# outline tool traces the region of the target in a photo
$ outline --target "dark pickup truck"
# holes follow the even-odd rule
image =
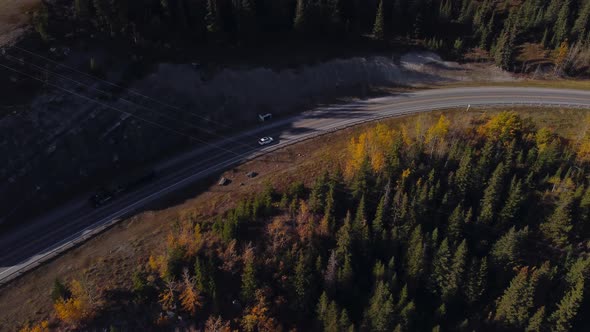
[[[156,171],[152,170],[145,172],[141,172],[140,175],[135,176],[125,181],[120,181],[98,189],[89,199],[91,205],[96,208],[107,204],[117,197],[124,193],[131,191],[141,186],[154,180],[157,175]]]

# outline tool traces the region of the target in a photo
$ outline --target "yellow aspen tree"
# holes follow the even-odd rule
[[[73,280],[70,284],[71,297],[67,299],[60,298],[54,305],[56,316],[65,323],[75,326],[79,324],[84,320],[91,318],[94,314],[94,307],[95,303],[91,297],[87,289],[83,286],[81,282],[77,280]]]

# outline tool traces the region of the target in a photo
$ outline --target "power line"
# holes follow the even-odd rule
[[[109,81],[87,73],[81,71],[74,68],[58,62],[44,56],[15,45],[14,48],[37,57],[38,57],[55,64],[58,66],[71,70],[77,73],[85,76],[102,82],[111,86],[126,90],[133,94],[152,101],[161,105],[178,111],[185,112],[182,108],[178,107],[143,94],[136,90],[129,88],[124,87],[115,83]],[[191,112],[187,113],[206,121],[225,127],[229,129],[235,129],[226,123],[221,122],[210,119]]]
[[[80,86],[82,86],[99,92],[110,97],[111,93],[90,85],[57,73],[32,63],[20,60],[15,57],[11,55],[6,55],[6,58],[14,62],[25,63],[34,67],[48,74],[51,74],[60,78],[74,83]],[[145,106],[139,104],[124,98],[117,98],[122,101],[126,103],[155,113],[159,115],[172,121],[178,122],[182,122],[183,124],[199,130],[207,132],[206,130],[201,127],[194,125],[191,123],[187,123],[184,120],[171,117],[166,114]]]
[[[213,143],[209,142],[203,140],[188,134],[181,132],[158,123],[126,111],[121,110],[115,107],[101,102],[89,97],[80,94],[52,83],[46,82],[39,78],[28,74],[0,63],[0,66],[12,71],[44,83],[55,88],[71,94],[78,97],[95,103],[102,106],[113,110],[118,112],[138,119],[154,126],[184,137],[206,144],[227,152],[238,155],[238,154],[233,151],[217,145]]]

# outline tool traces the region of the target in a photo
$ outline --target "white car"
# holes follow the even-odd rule
[[[271,137],[264,137],[259,139],[258,144],[262,146],[265,145],[267,145],[273,142],[275,140]]]

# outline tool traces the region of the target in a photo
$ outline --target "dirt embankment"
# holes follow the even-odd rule
[[[0,0],[0,47],[1,47],[15,40],[27,31],[31,10],[41,2],[40,0]]]

